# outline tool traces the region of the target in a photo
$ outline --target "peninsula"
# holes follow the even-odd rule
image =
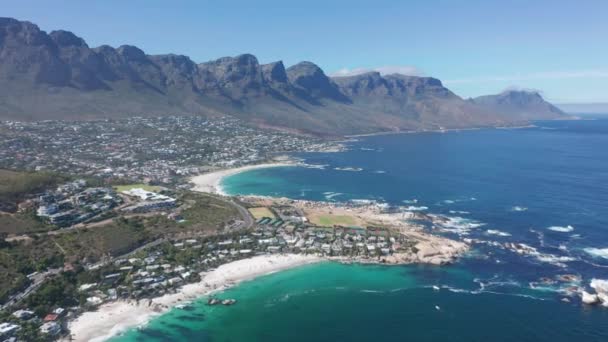
[[[239,196],[236,201],[245,208],[255,221],[251,228],[234,230],[208,238],[177,240],[172,242],[172,247],[183,252],[194,250],[205,250],[197,261],[200,266],[196,268],[188,267],[189,271],[200,270],[198,276],[193,278],[189,276],[170,279],[168,284],[176,287],[166,292],[151,292],[146,298],[111,300],[103,303],[94,311],[85,312],[69,323],[70,339],[77,341],[102,341],[131,327],[144,324],[151,318],[179,305],[217,293],[243,281],[270,273],[313,263],[328,261],[351,263],[403,264],[422,263],[441,265],[450,263],[469,249],[465,243],[426,233],[421,226],[412,222],[431,218],[422,214],[402,208],[389,208],[374,202],[358,203],[354,202],[340,203],[319,202],[255,196]],[[193,189],[213,192],[226,197],[221,188],[221,178],[258,168],[294,166],[293,162],[276,162],[215,171],[191,178]],[[150,248],[144,256],[143,265],[147,265],[134,274],[135,282],[143,289],[153,290],[153,280],[149,276],[150,272],[156,269],[154,265],[162,264],[167,254],[159,248]],[[142,263],[141,259],[130,259],[126,262],[131,272]],[[179,271],[183,274],[187,269],[178,265]],[[176,270],[174,266],[167,265],[169,271]],[[183,279],[197,279],[185,284]]]

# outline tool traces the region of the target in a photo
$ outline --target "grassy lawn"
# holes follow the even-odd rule
[[[248,208],[249,211],[256,220],[266,217],[273,218],[274,220],[275,216],[274,214],[269,208],[265,207],[257,207],[253,208]]]
[[[146,184],[140,183],[142,184],[134,184],[122,185],[114,186],[114,189],[118,192],[126,191],[131,189],[140,188],[147,191],[156,192],[161,191],[163,188],[159,186],[148,185]]]
[[[344,226],[350,226],[358,224],[354,217],[346,215],[321,214],[317,215],[310,215],[309,219],[311,223],[316,225],[321,226],[331,227],[335,225]]]

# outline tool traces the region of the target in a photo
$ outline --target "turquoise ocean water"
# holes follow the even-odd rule
[[[404,205],[453,218],[451,226],[435,232],[459,239],[471,238],[482,242],[474,245],[473,251],[456,264],[448,267],[346,265],[327,263],[306,266],[262,277],[228,290],[225,296],[238,299],[240,303],[231,307],[207,307],[203,298],[188,309],[175,309],[153,320],[144,328],[132,330],[112,341],[366,341],[370,340],[423,341],[608,341],[608,309],[582,306],[577,298],[568,296],[567,288],[573,285],[586,286],[592,278],[608,279],[608,149],[608,120],[541,122],[535,128],[514,130],[490,130],[367,137],[350,143],[348,152],[298,154],[309,167],[260,169],[232,176],[223,182],[224,189],[231,194],[258,194],[327,201],[365,199],[396,205]],[[493,246],[494,242],[524,243],[538,250],[538,255],[524,256]],[[583,280],[578,284],[558,283],[549,285],[538,283],[541,277],[554,278],[562,274],[575,274]]]

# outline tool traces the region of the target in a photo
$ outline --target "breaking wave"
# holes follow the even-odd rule
[[[471,230],[485,225],[486,224],[475,220],[456,216],[451,217],[447,216],[435,216],[433,221],[437,227],[439,227],[442,231],[454,233],[460,235],[468,235]]]
[[[574,229],[574,227],[570,225],[566,226],[553,226],[546,228],[549,230],[557,232],[565,232],[563,233],[572,232]]]
[[[337,192],[324,192],[323,194],[326,200],[331,200],[335,197],[342,195],[343,195],[343,193]]]
[[[349,201],[355,204],[362,205],[367,205],[377,203],[377,201],[376,200],[366,199],[350,199]]]
[[[509,233],[498,230],[492,229],[488,229],[486,232],[487,234],[500,236],[504,237],[511,236],[511,234]]]
[[[311,169],[319,169],[323,170],[329,165],[323,164],[313,164],[301,163],[300,166]]]
[[[594,248],[590,247],[588,248],[584,248],[583,250],[590,255],[594,257],[600,257],[598,258],[608,259],[608,248]]]
[[[403,208],[405,209],[403,210],[412,211],[424,211],[429,209],[428,207],[424,206],[408,206]]]
[[[354,167],[335,167],[334,170],[342,171],[357,172],[363,171],[363,169],[362,168]]]

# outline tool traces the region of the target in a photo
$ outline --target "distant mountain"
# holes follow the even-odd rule
[[[454,94],[435,78],[371,73],[348,77],[329,77],[313,62],[301,62],[286,69],[281,61],[261,65],[255,56],[248,54],[198,64],[184,55],[147,55],[137,47],[126,45],[116,48],[105,45],[91,49],[84,40],[70,32],[59,30],[47,34],[32,23],[0,17],[0,119],[23,120],[114,118],[130,116],[154,116],[171,114],[215,116],[228,115],[237,117],[257,125],[324,135],[352,134],[420,129],[454,128],[516,124],[523,120],[547,117],[550,112],[556,117],[562,114],[544,101],[505,101],[488,97],[467,101]]]
[[[542,97],[539,93],[535,91],[508,90],[496,95],[488,95],[475,98],[471,100],[471,102],[488,109],[508,116],[516,120],[547,120],[567,118],[567,114],[557,107],[546,101]]]

